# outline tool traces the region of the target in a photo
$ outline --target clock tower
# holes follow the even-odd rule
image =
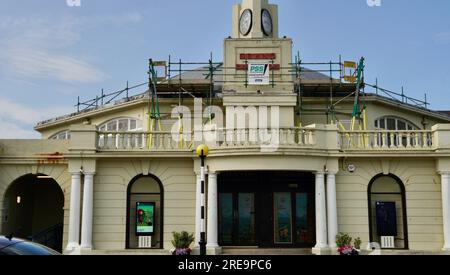
[[[292,73],[292,41],[289,37],[279,38],[278,27],[278,5],[268,4],[268,0],[242,0],[242,3],[233,6],[233,24],[232,36],[224,40],[224,67],[223,102],[227,109],[227,123],[236,119],[229,117],[229,111],[241,107],[278,109],[280,117],[279,127],[294,127],[294,109],[297,103],[297,99],[294,90],[294,85]]]
[[[233,8],[233,38],[278,38],[278,6],[276,5],[269,4],[267,0],[243,0],[242,4],[235,5]]]

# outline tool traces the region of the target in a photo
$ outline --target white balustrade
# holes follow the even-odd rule
[[[299,128],[281,128],[277,129],[221,129],[206,131],[204,132],[205,142],[212,148],[239,148],[256,147],[264,145],[272,145],[298,147],[312,147],[316,145],[314,133],[315,129]],[[149,132],[98,132],[97,148],[102,151],[190,151],[193,147],[193,133]]]
[[[433,149],[433,131],[397,131],[375,130],[373,131],[342,131],[339,133],[341,149],[345,150],[429,150]]]

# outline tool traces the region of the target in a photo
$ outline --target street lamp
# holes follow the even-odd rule
[[[209,153],[209,149],[206,145],[202,144],[197,147],[196,153],[199,158],[200,156],[201,162],[201,169],[200,173],[201,177],[201,195],[200,199],[201,201],[201,210],[200,239],[199,243],[200,249],[200,255],[206,255],[206,251],[205,220],[205,159]]]

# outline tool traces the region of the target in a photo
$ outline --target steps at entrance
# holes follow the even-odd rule
[[[222,255],[312,255],[312,248],[288,248],[290,249],[282,248],[271,248],[269,249],[253,247],[223,247],[223,251]]]

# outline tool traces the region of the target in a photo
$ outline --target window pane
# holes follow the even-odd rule
[[[117,131],[117,121],[111,121],[113,122],[109,122],[107,125],[107,131]]]
[[[407,130],[413,130],[413,127],[412,126],[408,124],[407,128],[409,129]]]
[[[403,121],[398,120],[398,130],[406,130],[406,123]]]
[[[238,222],[239,228],[238,241],[243,244],[251,244],[255,242],[255,232],[254,199],[254,194],[250,193],[242,193],[238,195]]]
[[[102,125],[99,129],[99,131],[105,131],[106,129],[106,125]]]
[[[130,130],[136,130],[137,129],[137,125],[136,120],[130,120]]]
[[[128,127],[128,119],[122,119],[120,120],[119,121],[119,130],[117,131],[121,132],[124,132],[129,130]]]
[[[311,233],[309,229],[308,218],[308,194],[304,193],[297,193],[296,196],[296,232],[295,230],[296,236],[296,241],[302,243],[308,243],[310,239]]]
[[[222,193],[224,194],[219,194],[219,198],[220,210],[219,214],[220,236],[222,242],[226,244],[232,243],[233,241],[233,199],[232,194],[226,193]]]
[[[381,119],[380,122],[380,128],[382,129],[386,129],[385,123],[385,119]]]
[[[274,193],[274,203],[275,207],[274,211],[275,233],[275,243],[285,243],[287,244],[292,243],[292,214],[291,193]]]
[[[396,120],[392,118],[387,118],[387,130],[397,130],[396,127]]]
[[[378,128],[378,124],[379,124],[377,119],[376,121],[375,119],[375,127]]]

